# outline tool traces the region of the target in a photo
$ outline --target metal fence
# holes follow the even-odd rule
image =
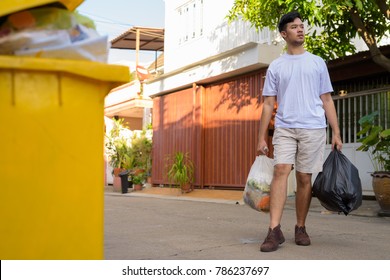
[[[334,96],[333,98],[338,116],[339,124],[343,143],[356,143],[358,138],[357,133],[361,128],[358,122],[360,118],[375,111],[379,112],[378,124],[385,128],[390,128],[390,118],[389,114],[390,106],[390,86],[384,88],[359,91],[358,92],[344,93],[345,95]],[[328,130],[327,144],[331,142],[331,131]]]

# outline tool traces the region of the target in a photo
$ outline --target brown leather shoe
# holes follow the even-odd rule
[[[260,251],[265,252],[270,252],[275,251],[277,250],[279,245],[283,243],[285,239],[281,230],[281,226],[279,225],[274,228],[273,229],[269,228],[268,234],[264,241],[260,247]]]
[[[295,242],[297,245],[306,246],[310,245],[311,243],[310,239],[306,231],[306,230],[305,226],[301,227],[298,227],[296,224],[295,229]]]

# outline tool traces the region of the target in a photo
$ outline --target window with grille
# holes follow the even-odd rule
[[[361,128],[358,122],[360,118],[375,111],[379,112],[378,124],[385,128],[390,128],[390,86],[381,88],[359,91],[360,92],[347,93],[342,96],[334,96],[333,98],[338,118],[343,143],[356,143],[358,138],[356,135]],[[327,136],[327,144],[331,143],[331,129],[328,129]]]
[[[181,44],[192,40],[201,37],[203,34],[203,0],[192,0],[187,2],[183,5],[176,9],[178,18],[177,35],[178,33],[178,43]]]

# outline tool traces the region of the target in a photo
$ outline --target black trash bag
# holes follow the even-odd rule
[[[362,188],[358,170],[348,159],[347,157],[335,148],[329,155],[324,163],[322,172],[318,174],[313,184],[313,195],[317,197],[323,207],[330,211],[337,212],[343,212],[346,216],[352,211],[358,209],[362,203]]]

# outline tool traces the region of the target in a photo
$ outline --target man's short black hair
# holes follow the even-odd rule
[[[302,20],[301,15],[296,11],[292,11],[282,16],[278,25],[279,32],[285,30],[287,24],[294,21],[297,17],[298,18]]]

